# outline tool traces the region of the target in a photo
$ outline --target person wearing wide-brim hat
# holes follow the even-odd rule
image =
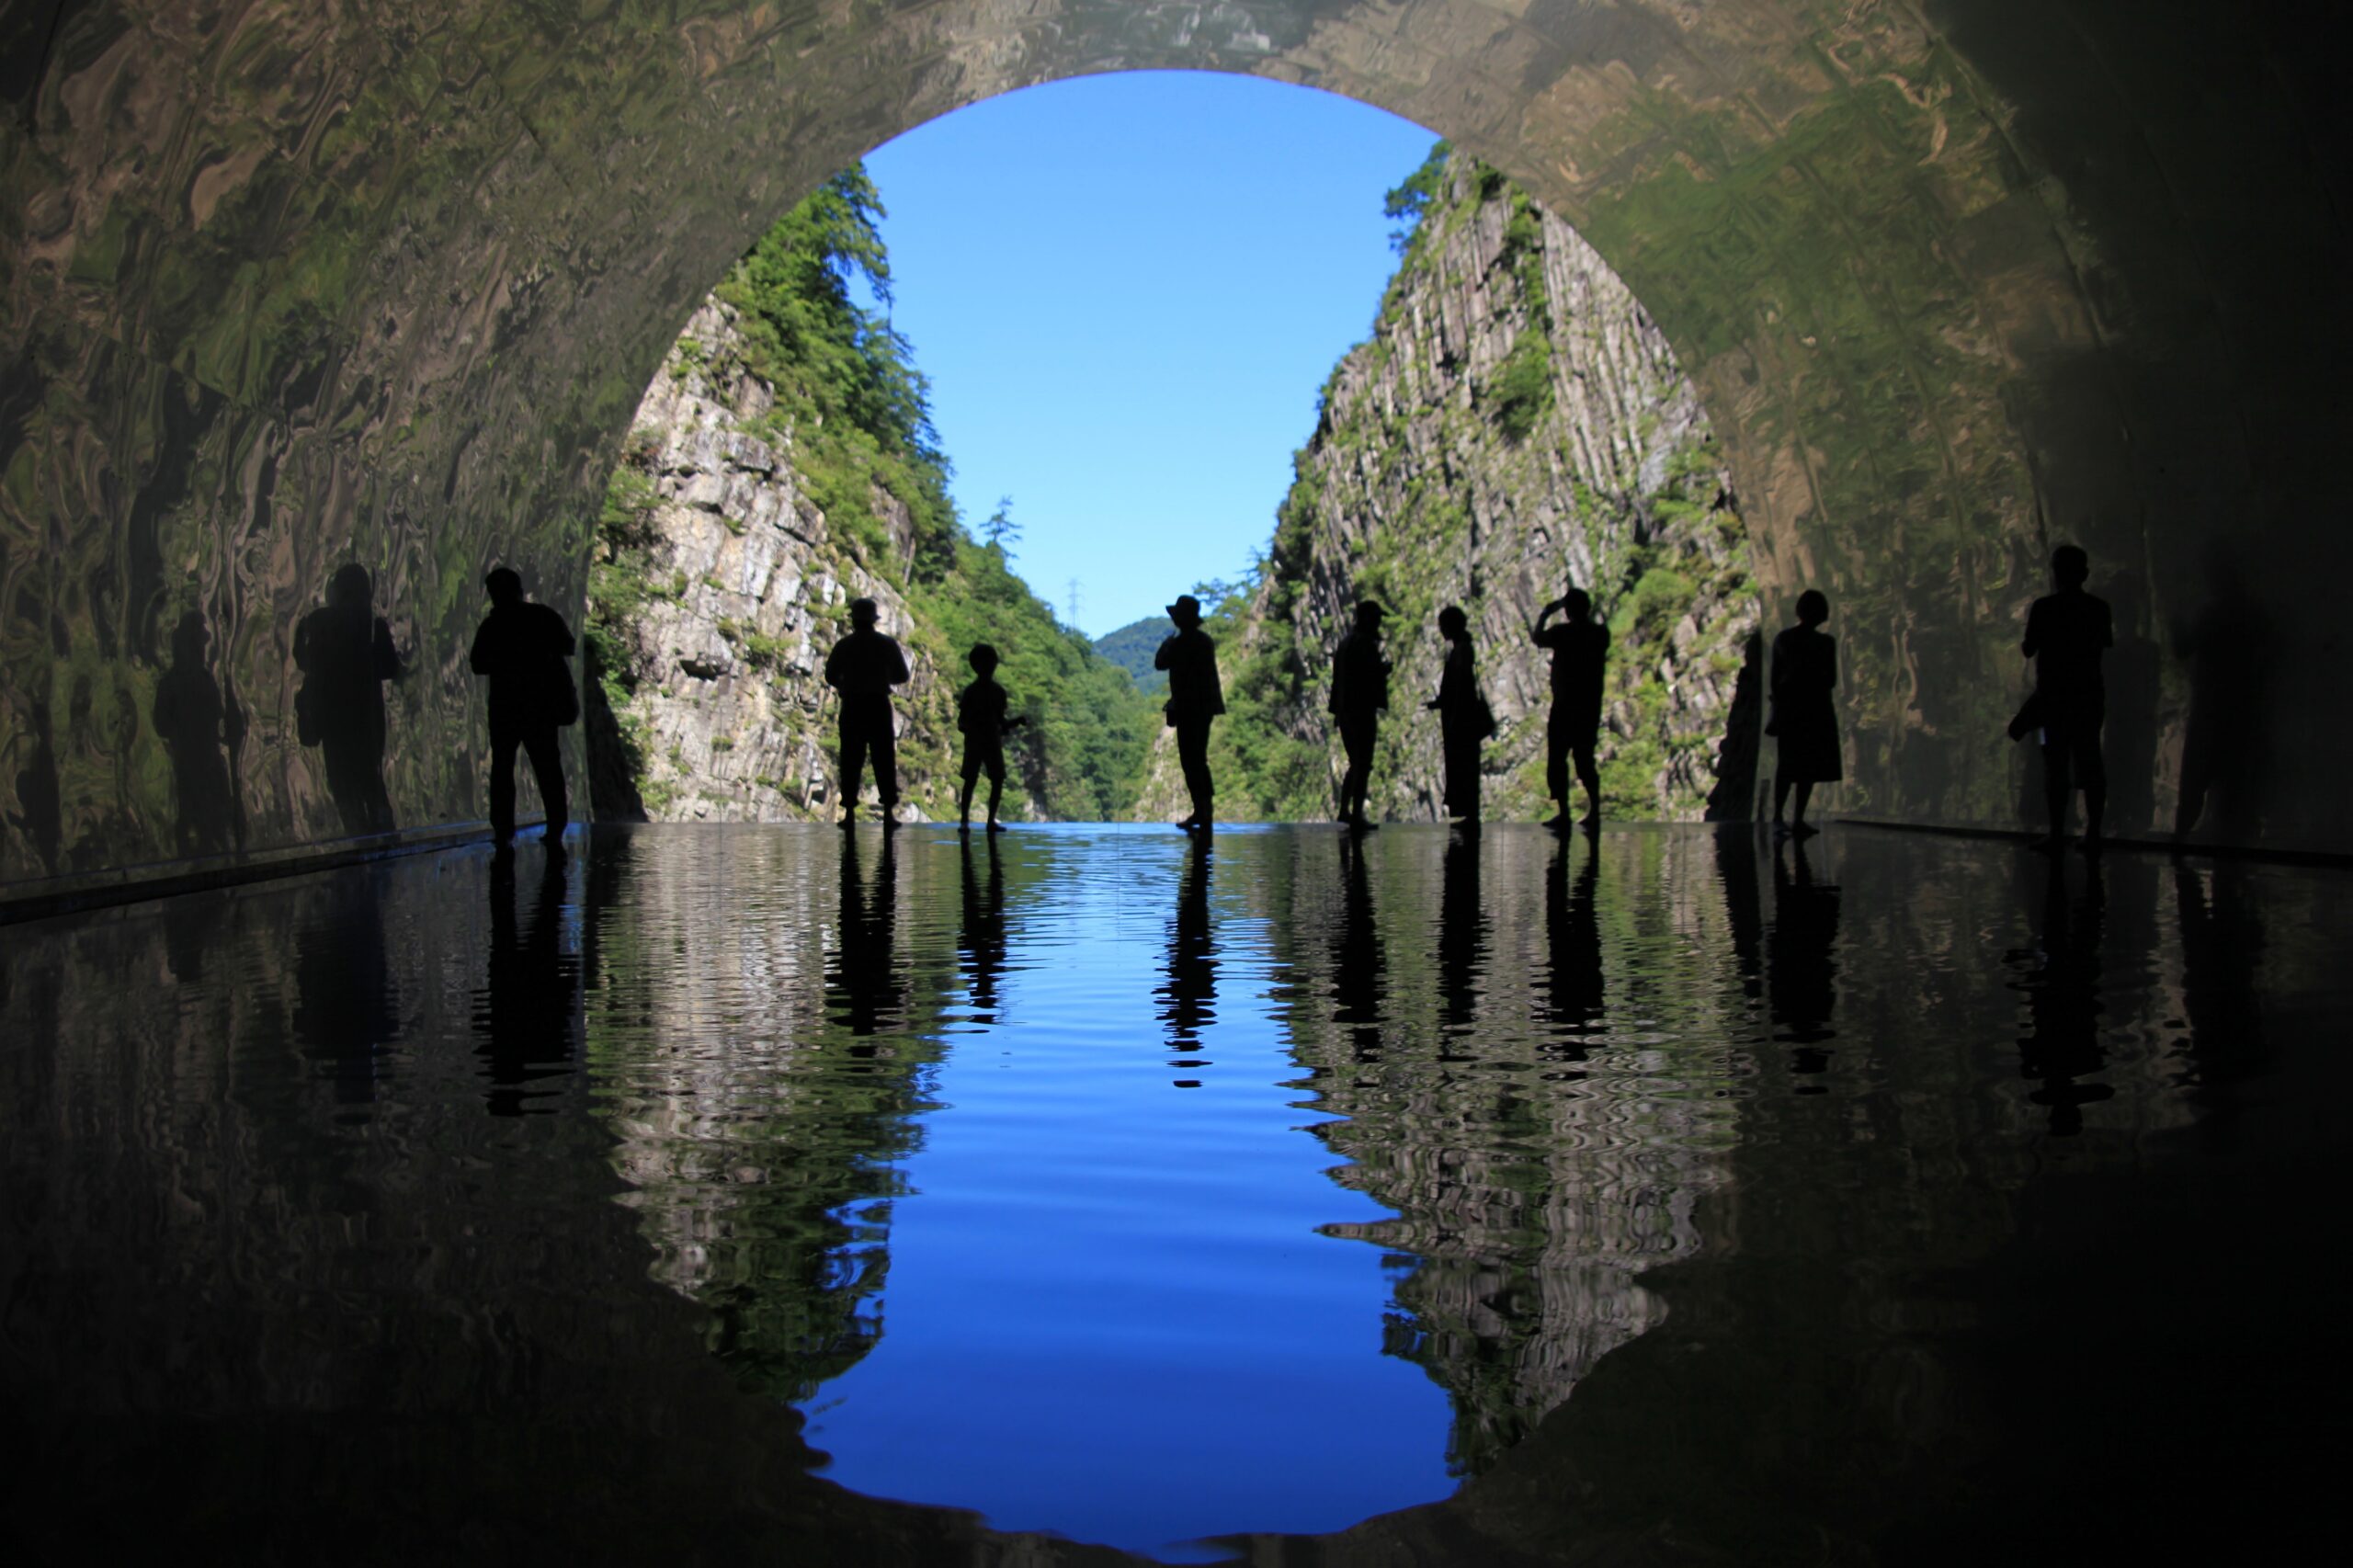
[[[1192,812],[1176,825],[1187,829],[1206,829],[1212,824],[1213,784],[1206,756],[1211,722],[1225,711],[1212,640],[1201,628],[1201,608],[1196,597],[1187,593],[1165,608],[1176,630],[1156,651],[1154,668],[1168,673],[1169,695],[1165,710],[1168,726],[1176,730],[1181,767],[1192,804]]]

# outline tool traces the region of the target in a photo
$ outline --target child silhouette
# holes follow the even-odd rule
[[[1003,745],[1004,733],[1027,722],[1022,717],[1007,717],[1007,693],[993,677],[1001,661],[992,644],[978,643],[968,653],[968,662],[977,676],[958,697],[958,726],[965,740],[961,768],[959,831],[969,831],[970,810],[978,778],[985,770],[990,782],[985,831],[995,833],[1004,831],[998,816],[1006,773]]]

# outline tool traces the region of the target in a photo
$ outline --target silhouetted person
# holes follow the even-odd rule
[[[1332,989],[1335,1023],[1347,1029],[1354,1059],[1359,1062],[1377,1060],[1382,1045],[1381,1027],[1385,989],[1385,956],[1362,846],[1351,840],[1344,840],[1341,846],[1342,916],[1334,958]]]
[[[880,610],[872,599],[861,597],[850,603],[852,631],[829,652],[824,671],[824,680],[840,693],[839,726],[843,805],[842,826],[853,825],[866,759],[871,756],[884,827],[896,827],[895,810],[899,798],[891,688],[909,681],[909,670],[897,642],[877,630]]]
[[[397,825],[382,774],[387,729],[383,682],[397,681],[408,673],[393,644],[388,622],[372,611],[372,580],[365,568],[355,563],[341,566],[330,580],[326,605],[309,613],[297,627],[293,649],[296,665],[307,676],[297,699],[298,739],[322,748],[329,790],[347,833],[390,832]]]
[[[1794,872],[1779,846],[1774,851],[1774,918],[1768,944],[1768,997],[1775,1041],[1793,1046],[1790,1071],[1797,1074],[1818,1074],[1826,1070],[1829,1053],[1821,1044],[1836,1037],[1829,1024],[1835,1011],[1836,962],[1833,955],[1842,903],[1838,887],[1816,882],[1802,840],[1790,848]],[[1800,1086],[1799,1094],[1825,1093],[1819,1085]]]
[[[1385,611],[1380,604],[1368,600],[1358,604],[1354,628],[1341,639],[1335,655],[1328,710],[1339,731],[1347,763],[1340,789],[1340,819],[1360,832],[1373,827],[1365,810],[1380,713],[1388,708],[1391,665],[1381,650],[1381,631]]]
[[[1208,829],[1213,823],[1213,783],[1206,756],[1211,722],[1225,710],[1216,663],[1214,642],[1202,629],[1199,602],[1188,593],[1165,608],[1177,630],[1161,644],[1154,655],[1154,668],[1167,673],[1169,695],[1165,707],[1167,725],[1176,731],[1181,768],[1191,801],[1191,812],[1176,824],[1185,829]]]
[[[2273,656],[2268,621],[2226,554],[2219,551],[2209,566],[2210,597],[2193,621],[2176,638],[2176,652],[2190,667],[2189,706],[2181,765],[2180,790],[2174,831],[2185,836],[2205,823],[2247,836],[2260,825],[2256,799],[2268,765],[2266,733]]]
[[[579,719],[578,694],[564,661],[575,652],[574,637],[560,613],[551,607],[526,601],[520,575],[508,567],[491,570],[483,581],[494,608],[480,627],[471,651],[471,669],[489,678],[488,707],[491,749],[489,815],[494,840],[506,844],[514,832],[515,758],[518,745],[530,762],[545,812],[544,839],[561,840],[568,824],[568,801],[557,730]]]
[[[1590,827],[1600,819],[1600,790],[1596,754],[1603,702],[1604,678],[1610,641],[1608,626],[1591,620],[1591,599],[1584,590],[1572,586],[1563,596],[1543,606],[1529,631],[1532,642],[1551,651],[1551,702],[1545,745],[1548,790],[1558,805],[1556,813],[1545,825],[1562,828],[1570,824],[1569,787],[1571,764],[1588,801],[1582,822]],[[1556,611],[1564,617],[1558,626],[1546,624]]]
[[[1444,849],[1437,953],[1442,1032],[1450,1039],[1469,1033],[1475,1023],[1481,978],[1486,964],[1489,923],[1483,910],[1481,891],[1480,841],[1477,835],[1450,835]]]
[[[1482,747],[1495,727],[1492,711],[1477,683],[1474,649],[1466,613],[1458,606],[1448,606],[1438,615],[1438,630],[1449,645],[1437,696],[1426,706],[1440,715],[1443,772],[1443,803],[1447,814],[1475,829],[1481,815]]]
[[[845,1025],[850,1035],[862,1040],[896,1020],[901,1014],[904,991],[895,944],[896,883],[895,835],[886,834],[871,892],[864,887],[860,874],[857,835],[847,835],[841,841],[836,946],[827,978],[828,1001],[835,1022]],[[852,1057],[873,1057],[876,1049],[869,1043],[849,1047]]]
[[[177,848],[181,855],[212,855],[241,846],[242,822],[224,746],[233,754],[244,732],[243,713],[228,705],[208,666],[209,631],[203,614],[192,609],[181,616],[172,638],[173,665],[158,680],[152,710],[153,726],[171,756],[175,785]]]
[[[528,926],[519,917],[515,858],[508,855],[494,856],[491,872],[492,937],[485,983],[474,1004],[473,1019],[490,1115],[503,1117],[547,1113],[553,1108],[532,1105],[553,1095],[553,1086],[528,1086],[570,1074],[583,1021],[578,1016],[582,1002],[580,960],[563,951],[567,859],[559,842],[551,842],[539,878]]]
[[[1779,741],[1772,810],[1775,828],[1804,838],[1819,831],[1805,820],[1814,785],[1839,780],[1843,776],[1840,744],[1832,697],[1836,682],[1836,639],[1818,631],[1830,613],[1825,595],[1811,588],[1801,595],[1796,607],[1798,624],[1778,633],[1771,649],[1769,686],[1771,714],[1768,729]],[[1784,822],[1784,810],[1793,791],[1795,796],[1794,822]]]
[[[1565,838],[1555,846],[1546,869],[1546,959],[1543,1013],[1552,1033],[1567,1038],[1561,1043],[1547,1048],[1546,1056],[1556,1061],[1583,1062],[1586,1056],[1584,1039],[1602,1023],[1606,996],[1597,903],[1598,867],[1597,841],[1589,841],[1573,884],[1567,867],[1571,849]]]
[[[986,881],[975,874],[972,844],[969,835],[961,840],[961,947],[973,1020],[985,1025],[997,1023],[998,984],[1006,965],[1007,943],[1002,869],[997,839],[986,837]]]
[[[2110,1085],[2078,1081],[2105,1068],[2105,1053],[2100,1045],[2099,957],[2105,917],[2105,890],[2097,859],[2086,867],[2086,883],[2080,906],[2071,909],[2066,869],[2055,859],[2042,874],[2043,898],[2034,959],[2037,964],[2027,983],[2030,1033],[2019,1041],[2019,1076],[2040,1084],[2028,1098],[2048,1111],[2048,1128],[2052,1136],[2074,1136],[2083,1130],[2082,1107],[2109,1099],[2114,1092]]]
[[[1215,958],[1209,903],[1210,865],[1210,835],[1200,834],[1190,841],[1171,929],[1165,979],[1155,994],[1160,1004],[1159,1017],[1167,1029],[1168,1048],[1182,1059],[1199,1047],[1201,1030],[1214,1020]],[[1176,1087],[1199,1086],[1199,1080],[1179,1079]]]
[[[1000,660],[992,644],[979,643],[969,652],[968,662],[977,676],[959,696],[957,726],[964,737],[960,804],[960,824],[968,829],[970,811],[978,778],[984,771],[989,780],[986,829],[992,834],[1003,831],[999,812],[1006,774],[1003,743],[1004,733],[1027,722],[1021,717],[1007,717],[1008,693],[993,678]]]
[[[2085,849],[2095,852],[2100,843],[2107,792],[2106,768],[2100,742],[2106,705],[2101,656],[2114,642],[2111,611],[2106,602],[2083,590],[2089,572],[2087,554],[2079,547],[2065,544],[2053,551],[2051,562],[2056,592],[2035,600],[2029,612],[2021,651],[2036,662],[2035,710],[2040,730],[2048,831],[2043,846],[2062,849],[2066,843],[2069,809],[2075,787],[2085,795]]]

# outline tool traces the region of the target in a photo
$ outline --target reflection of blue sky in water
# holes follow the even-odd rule
[[[1216,993],[1197,1046],[1172,1053],[1164,1025],[1136,1003],[1164,985],[1185,851],[1181,842],[1134,838],[1118,855],[1089,854],[1009,915],[1009,955],[994,1028],[949,1007],[950,1041],[918,1150],[903,1165],[912,1194],[892,1204],[881,1341],[811,1402],[810,1440],[834,1458],[827,1476],[861,1491],[974,1508],[1001,1528],[1041,1528],[1142,1550],[1217,1531],[1323,1531],[1447,1494],[1448,1397],[1416,1365],[1381,1353],[1392,1282],[1380,1248],[1319,1234],[1319,1226],[1381,1219],[1388,1210],[1331,1181],[1332,1153],[1302,1128],[1323,1118],[1306,1109],[1269,992],[1277,981],[1264,930],[1210,874]]]

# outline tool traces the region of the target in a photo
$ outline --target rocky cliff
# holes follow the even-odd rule
[[[808,495],[791,461],[791,443],[746,431],[774,407],[774,390],[741,366],[736,312],[714,299],[699,309],[640,403],[608,505],[594,618],[611,631],[600,646],[612,721],[597,728],[622,745],[596,745],[599,809],[633,799],[653,820],[788,820],[824,814],[835,802],[835,770],[827,755],[830,708],[822,673],[826,649],[847,628],[847,604],[858,596],[877,599],[885,627],[906,642],[913,619],[896,580],[875,570]],[[939,675],[918,641],[907,650],[915,678],[902,707],[912,764],[940,749],[953,732]],[[915,550],[905,506],[878,491],[872,514],[886,550],[904,566]]]
[[[1497,172],[1441,145],[1392,201],[1414,224],[1371,335],[1336,367],[1256,585],[1218,619],[1233,712],[1219,739],[1222,797],[1233,815],[1329,815],[1342,764],[1324,710],[1330,657],[1360,597],[1389,608],[1393,705],[1383,729],[1372,806],[1387,817],[1427,820],[1438,815],[1441,783],[1438,724],[1420,706],[1436,690],[1444,649],[1431,624],[1439,608],[1459,602],[1472,617],[1483,683],[1502,726],[1487,755],[1489,813],[1535,815],[1544,810],[1541,744],[1548,690],[1547,656],[1527,639],[1536,611],[1571,582],[1588,588],[1615,635],[1600,759],[1609,808],[1619,815],[1691,820],[1709,810],[1747,814],[1746,749],[1736,731],[1728,786],[1719,789],[1719,756],[1758,623],[1747,539],[1730,481],[1694,391],[1643,307],[1588,244]],[[1139,815],[1173,801],[1173,748],[1162,746]]]
[[[945,497],[943,460],[921,440],[878,421],[846,430],[806,389],[807,377],[840,371],[805,363],[806,345],[760,333],[753,313],[716,293],[695,314],[642,398],[604,504],[592,589],[588,730],[594,794],[599,814],[671,820],[786,820],[832,817],[839,809],[833,694],[822,681],[825,652],[847,630],[849,601],[870,597],[906,653],[913,678],[896,696],[903,817],[946,818],[957,810],[955,695],[972,677],[963,657],[973,642],[991,641],[1006,659],[999,676],[1024,726],[1008,738],[1006,812],[1015,818],[1102,818],[1128,809],[1145,751],[1144,699],[1013,575],[1001,551],[964,537]],[[921,380],[909,371],[904,381],[919,417]],[[729,288],[758,298],[740,273]]]

